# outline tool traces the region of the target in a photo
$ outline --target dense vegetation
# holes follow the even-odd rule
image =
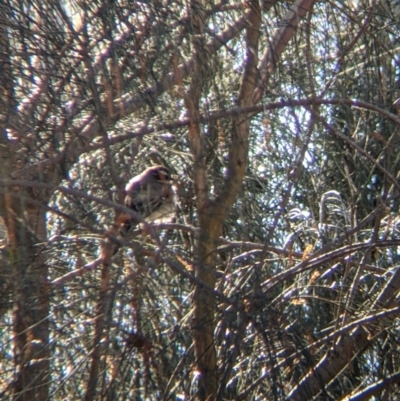
[[[398,53],[400,29],[400,8],[396,1],[225,1],[170,1],[4,0],[0,5],[0,208],[0,398],[9,400],[355,400],[399,400],[400,361],[398,315],[400,223],[399,219],[400,163]],[[153,164],[164,164],[174,175],[175,215],[151,225],[145,234],[132,229],[126,237],[111,235],[110,230],[121,211],[124,185],[132,177]],[[106,236],[120,249],[111,259],[103,254]]]

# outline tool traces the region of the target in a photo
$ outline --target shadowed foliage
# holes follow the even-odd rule
[[[90,400],[399,400],[398,378],[400,369],[398,313],[400,222],[398,215],[400,187],[398,47],[400,8],[396,1],[317,2],[313,0],[281,1],[118,1],[4,0],[0,5],[0,391],[1,398],[20,401],[80,399]],[[167,167],[169,208],[162,216],[145,221],[124,203],[128,180],[156,164]],[[120,229],[126,218],[136,223],[129,231]]]

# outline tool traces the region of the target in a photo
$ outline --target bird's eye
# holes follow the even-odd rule
[[[160,180],[162,178],[160,172],[158,171],[153,171],[152,173],[153,177],[157,180]]]
[[[169,173],[167,170],[161,169],[159,170],[154,172],[154,175],[157,180],[162,181],[168,181],[170,180]]]

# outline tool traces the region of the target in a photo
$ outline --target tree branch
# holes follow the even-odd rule
[[[277,62],[286,46],[295,33],[298,26],[301,20],[312,7],[316,0],[297,0],[290,11],[281,19],[280,27],[276,32],[268,49],[260,62],[259,69],[262,75],[260,83],[255,90],[253,96],[253,100],[254,104],[258,103],[261,98],[268,83],[271,73],[275,70]]]

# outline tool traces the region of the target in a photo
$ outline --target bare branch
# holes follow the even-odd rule
[[[308,12],[312,7],[316,0],[297,0],[290,11],[281,19],[281,26],[276,32],[272,40],[272,42],[265,54],[261,60],[259,70],[262,74],[261,83],[255,90],[253,96],[253,100],[254,104],[258,103],[261,98],[268,83],[271,73],[275,70],[277,62],[289,42],[294,35],[301,20]]]

